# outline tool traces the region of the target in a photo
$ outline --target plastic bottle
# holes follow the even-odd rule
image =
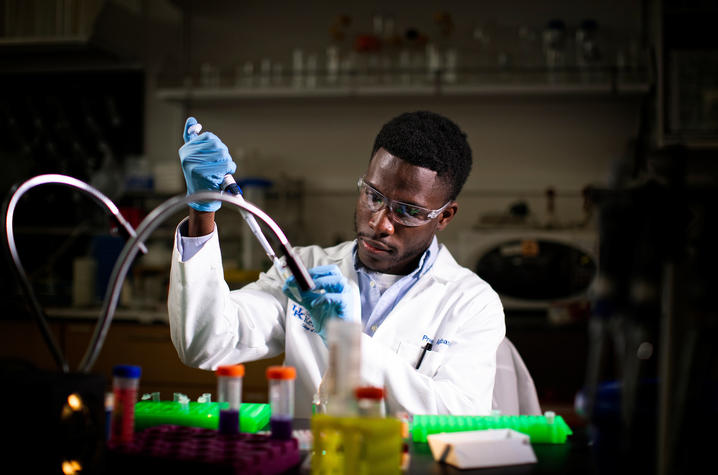
[[[327,324],[327,341],[329,352],[329,360],[328,367],[320,386],[320,395],[322,399],[326,398],[326,414],[338,416],[347,416],[356,415],[356,401],[354,391],[360,384],[361,344],[361,323],[332,317]],[[321,395],[326,390],[326,396]]]
[[[359,416],[366,417],[385,417],[384,394],[383,388],[368,386],[364,386],[355,388],[355,394],[357,401],[357,407]]]
[[[296,371],[294,367],[288,366],[270,366],[266,371],[269,387],[269,396],[271,411],[270,423],[272,439],[287,440],[292,437],[292,423],[294,415],[294,386],[296,375]]]
[[[110,443],[121,444],[132,442],[134,431],[134,415],[135,405],[137,401],[137,391],[141,374],[141,369],[139,366],[127,365],[118,365],[113,368],[113,401],[112,418],[110,426]]]
[[[217,388],[218,400],[221,403],[228,402],[228,407],[224,407],[220,409],[218,431],[224,434],[238,434],[240,431],[240,412],[242,388],[242,382],[245,371],[244,364],[220,366],[216,369],[218,387]]]

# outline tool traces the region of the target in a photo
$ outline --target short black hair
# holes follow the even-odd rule
[[[449,185],[449,199],[456,199],[467,179],[472,165],[472,153],[465,133],[451,120],[439,114],[428,111],[416,111],[401,114],[384,124],[376,137],[370,160],[378,149],[383,148],[393,155],[413,165],[427,168],[436,172],[438,177],[446,180]]]

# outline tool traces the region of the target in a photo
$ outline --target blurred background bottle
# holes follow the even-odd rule
[[[547,74],[547,80],[551,83],[561,82],[564,78],[566,63],[567,36],[565,23],[559,19],[553,19],[548,22],[542,33],[542,38],[543,52]]]

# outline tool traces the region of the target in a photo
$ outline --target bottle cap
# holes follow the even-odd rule
[[[233,365],[219,366],[216,371],[217,376],[243,377],[245,373],[245,369],[243,364],[236,364],[238,365]]]
[[[367,386],[362,387],[357,387],[355,390],[355,395],[357,399],[370,399],[381,400],[384,396],[384,392],[383,388],[377,387]]]
[[[269,379],[277,379],[288,380],[296,378],[296,371],[294,367],[290,366],[269,366],[266,371],[266,377]]]
[[[132,365],[117,365],[113,367],[113,375],[115,376],[127,378],[139,378],[141,375],[141,367]]]

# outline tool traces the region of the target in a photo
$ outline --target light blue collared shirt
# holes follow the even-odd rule
[[[187,231],[188,221],[184,220],[180,225],[179,232],[180,239],[177,240],[179,253],[183,262],[187,261],[196,254],[213,235],[217,233],[217,229],[216,225],[211,233],[203,236],[195,237],[191,237],[187,236]]]
[[[437,239],[435,235],[429,247],[423,254],[416,269],[410,273],[401,277],[384,291],[381,291],[381,283],[372,272],[367,269],[358,261],[356,253],[356,245],[354,249],[354,264],[357,271],[361,302],[363,330],[367,335],[373,336],[379,327],[394,307],[415,284],[433,265],[437,258],[439,249]]]

